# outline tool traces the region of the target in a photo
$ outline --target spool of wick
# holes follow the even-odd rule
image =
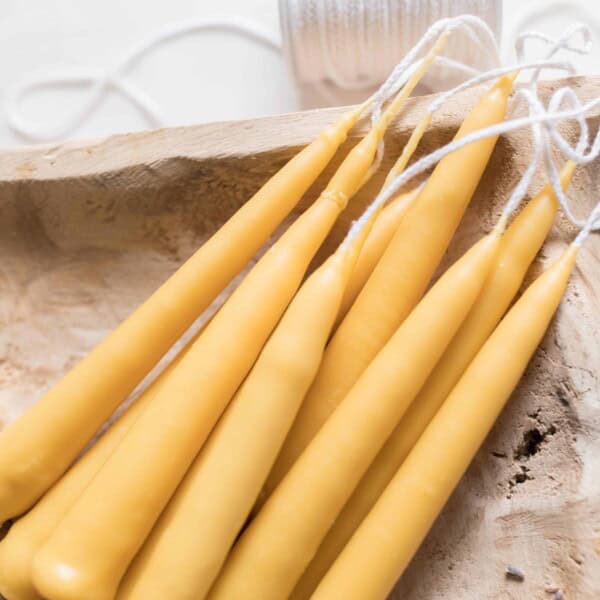
[[[499,40],[501,31],[501,1],[494,0],[279,0],[283,50],[291,72],[300,89],[304,105],[343,104],[352,103],[364,98],[365,91],[371,90],[383,82],[389,73],[410,48],[417,42],[432,23],[442,18],[468,14],[478,16],[488,24],[496,39]],[[498,67],[498,58],[493,42],[486,48],[479,47],[466,35],[460,34],[452,37],[444,54],[461,65],[466,65],[477,71]],[[428,92],[449,88],[467,78],[464,71],[447,62],[433,67],[423,82]]]

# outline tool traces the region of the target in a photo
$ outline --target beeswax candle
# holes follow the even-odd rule
[[[371,509],[458,380],[500,320],[521,285],[526,272],[551,228],[558,205],[551,186],[547,185],[528,204],[504,234],[496,264],[475,304],[425,384],[389,438],[329,531],[291,596],[292,600],[308,599],[362,521]],[[576,164],[569,161],[562,170],[561,179],[563,190],[569,183]]]
[[[572,245],[561,258],[534,282],[507,314],[481,349],[423,434],[373,509],[365,519],[312,596],[312,600],[330,600],[337,597],[346,600],[384,600],[418,548],[485,438],[515,387],[546,330],[565,290],[578,248]]]
[[[321,366],[266,484],[266,495],[274,488],[370,362],[418,302],[444,253],[488,162],[495,143],[495,138],[487,138],[466,146],[442,159],[421,191],[413,209],[407,212],[378,264],[327,347]],[[512,77],[504,76],[484,96],[467,116],[457,134],[457,138],[503,120],[512,86]]]
[[[401,195],[385,207],[378,216],[368,237],[361,251],[350,277],[336,321],[341,321],[358,295],[393,236],[407,210],[413,205],[420,191],[416,189]]]
[[[345,293],[336,323],[341,322],[371,274],[390,242],[407,210],[413,205],[421,189],[415,188],[414,190],[398,196],[383,209],[365,243],[352,274]],[[397,160],[388,173],[383,185],[382,190],[402,172],[410,160],[431,120],[431,114],[427,112],[415,128]]]
[[[371,130],[349,153],[319,198],[282,236],[260,260],[237,288],[170,376],[168,384],[162,389],[48,540],[34,561],[34,583],[41,593],[55,600],[108,599],[114,596],[122,577],[231,398],[251,368],[262,348],[300,284],[308,265],[348,200],[362,185],[388,124],[401,108],[402,89]]]
[[[0,434],[0,522],[25,512],[61,476],[105,421],[181,335],[247,263],[284,219],[328,163],[364,110],[362,106],[345,114],[271,178],[254,196],[143,304],[84,359],[13,424]]]
[[[484,238],[449,269],[423,299],[378,355],[300,457],[235,545],[209,596],[211,600],[242,598],[250,600],[271,600],[287,598],[317,549],[319,544],[371,462],[418,391],[475,300],[494,261],[500,244],[500,235],[493,233]]]
[[[203,327],[155,380],[79,461],[74,464],[35,505],[31,510],[13,524],[7,535],[0,543],[0,594],[11,600],[41,600],[41,596],[34,587],[32,579],[32,562],[36,553],[106,461],[132,426],[146,409],[160,387],[164,385],[169,374],[178,363],[201,332]]]
[[[345,286],[367,232],[366,228],[352,244],[343,244],[300,288],[241,388],[232,401],[128,571],[117,593],[118,600],[131,600],[154,597],[175,600],[193,600],[204,598],[219,571],[258,495],[318,366],[337,313]]]

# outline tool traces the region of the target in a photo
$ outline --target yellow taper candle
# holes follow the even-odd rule
[[[416,189],[401,195],[386,206],[378,216],[358,258],[349,280],[336,321],[341,322],[369,277],[388,245],[406,212],[414,204],[419,192],[418,187]]]
[[[309,445],[235,545],[209,597],[213,600],[240,598],[251,600],[271,600],[287,598],[341,509],[434,366],[475,300],[494,261],[500,244],[500,235],[494,232],[480,241],[446,272],[418,305],[381,351]]]
[[[297,412],[299,406],[317,370],[349,277],[367,232],[367,228],[351,243],[345,243],[303,284],[261,353],[255,365],[224,414],[128,571],[117,593],[117,600],[132,600],[150,598],[168,598],[172,600],[198,600],[205,597],[245,521],[256,499]]]
[[[265,343],[298,288],[311,260],[349,199],[363,183],[386,127],[401,107],[402,89],[370,131],[349,153],[317,201],[294,223],[259,261],[233,293],[169,377],[168,385],[159,391],[151,404],[129,432],[35,558],[33,573],[34,584],[42,594],[54,600],[101,600],[113,598],[122,577],[231,398],[251,368]]]
[[[41,596],[34,587],[32,579],[32,564],[34,556],[53,531],[56,526],[82,493],[132,426],[146,409],[160,387],[164,385],[169,374],[182,358],[193,342],[201,332],[203,327],[130,407],[118,419],[102,436],[82,458],[73,465],[36,504],[31,510],[13,524],[7,535],[0,543],[0,594],[11,600],[41,600]]]
[[[296,204],[328,163],[362,113],[364,106],[346,113],[272,177],[253,197],[143,304],[81,362],[5,431],[0,433],[0,523],[25,511],[62,475],[104,422],[197,317],[244,267]]]
[[[347,600],[384,600],[410,561],[494,423],[519,380],[537,346],[541,340],[560,302],[576,257],[577,247],[572,245],[563,256],[534,282],[507,314],[479,352],[421,437],[373,509],[365,519],[312,596],[312,600],[331,600],[338,597]]]
[[[310,389],[266,484],[266,494],[274,488],[363,371],[420,299],[446,249],[483,173],[495,144],[496,138],[487,138],[466,146],[441,160],[421,191],[413,208],[406,213],[381,259],[328,345],[318,374]],[[505,115],[509,95],[512,89],[512,77],[507,76],[500,79],[484,96],[467,116],[457,134],[456,138],[502,121]]]
[[[504,234],[497,262],[474,306],[421,390],[361,481],[325,538],[311,563],[302,576],[291,596],[292,600],[308,599],[362,521],[371,509],[454,386],[504,314],[521,285],[526,272],[551,228],[557,209],[557,201],[550,185],[547,185],[523,210]],[[569,185],[575,165],[569,161],[560,173],[563,189]]]
[[[413,190],[400,195],[392,201],[383,209],[365,243],[352,274],[344,295],[336,323],[336,325],[342,321],[356,298],[364,286],[394,235],[405,213],[414,203],[421,189],[417,187]],[[417,147],[431,121],[431,114],[427,111],[413,131],[396,162],[389,171],[382,187],[381,192],[404,170]]]

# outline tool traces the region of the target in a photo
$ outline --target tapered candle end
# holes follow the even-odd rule
[[[562,189],[565,190],[569,185],[573,176],[576,167],[576,163],[569,159],[565,164],[561,170],[559,175]]]
[[[467,256],[489,257],[490,261],[493,261],[499,250],[501,244],[502,232],[495,229],[488,234],[484,236],[470,248],[456,264],[465,260]]]
[[[514,72],[504,75],[497,80],[494,86],[495,89],[498,89],[508,96],[512,93],[514,81],[518,74],[518,71],[514,71]]]
[[[575,263],[580,246],[574,243],[572,243],[567,249],[564,254],[560,257],[556,264],[561,264],[570,271]]]
[[[541,278],[545,276],[552,279],[557,278],[565,281],[565,285],[571,273],[577,257],[580,246],[576,242],[572,242],[568,247],[546,270],[542,275]]]

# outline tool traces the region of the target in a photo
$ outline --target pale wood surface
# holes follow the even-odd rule
[[[221,123],[112,137],[94,142],[29,148],[0,154],[0,428],[8,424],[134,308],[282,164],[340,112],[339,108],[239,122]],[[392,597],[405,600],[437,600],[546,599],[545,585],[560,585],[568,599],[589,600],[600,597],[600,386],[600,242],[596,237],[585,247],[560,312],[512,400]],[[526,163],[530,144],[524,131],[502,138],[445,261],[451,261],[491,224]],[[387,137],[386,158],[379,175],[356,197],[320,255],[330,250],[373,194],[429,99],[413,100]],[[422,145],[423,152],[449,140],[478,93],[471,91],[454,100],[437,116]],[[584,212],[598,199],[598,164],[577,172],[571,192],[575,207]],[[533,272],[538,272],[574,236],[570,227],[560,218]],[[600,79],[570,79],[583,100],[600,94]],[[527,575],[524,583],[505,582],[503,571],[507,563],[520,567]],[[313,199],[339,160],[339,156],[303,200],[303,206]],[[358,128],[340,156],[357,140]],[[545,93],[560,84],[544,83]],[[596,128],[597,113],[589,121]]]

